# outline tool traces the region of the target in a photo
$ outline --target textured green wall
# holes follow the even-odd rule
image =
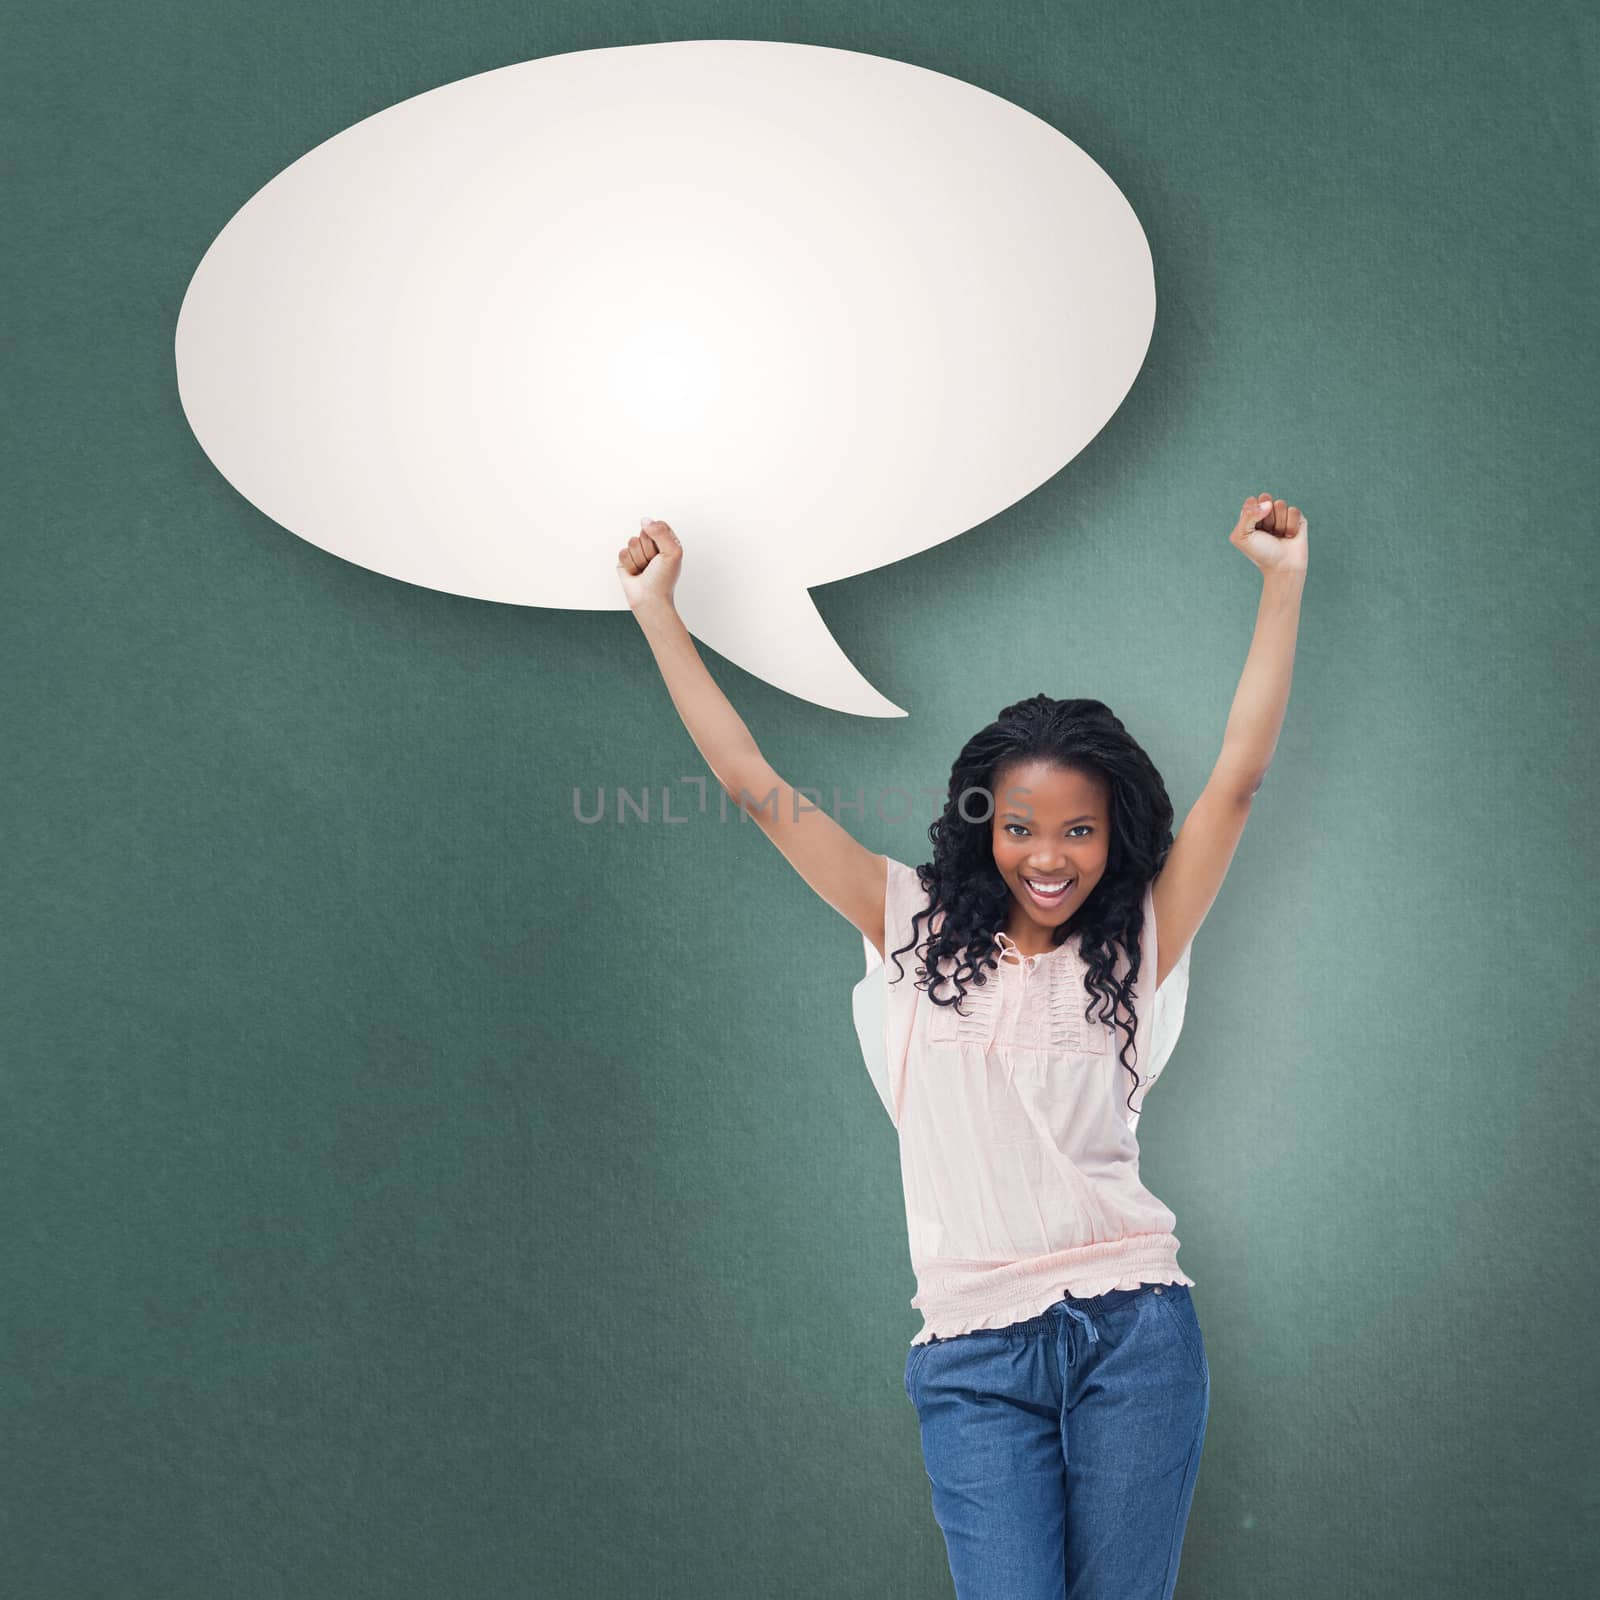
[[[1244,493],[1266,487],[1307,509],[1314,544],[1289,721],[1230,878],[1195,946],[1188,1029],[1143,1124],[1145,1178],[1175,1210],[1213,1373],[1212,1413],[1180,1580],[1180,1597],[1573,1596],[1594,1592],[1595,1072],[1589,955],[1595,944],[1596,28],[1580,4],[1329,4],[408,6],[12,5],[0,35],[6,155],[5,350],[3,1132],[0,1136],[0,1594],[11,1600],[558,1596],[927,1597],[951,1592],[901,1370],[915,1318],[893,1135],[859,1060],[848,1008],[862,945],[749,823],[579,825],[572,790],[661,788],[702,770],[630,615],[526,611],[415,589],[330,557],[262,517],[214,471],[183,423],[173,376],[173,322],[194,264],[241,202],[296,157],[364,115],[448,81],[541,54],[674,38],[786,38],[903,58],[1004,95],[1065,131],[1107,169],[1141,215],[1155,258],[1159,311],[1146,371],[1080,461],[968,537],[817,594],[830,628],[909,718],[879,723],[827,713],[706,656],[773,762],[795,783],[939,786],[960,741],[1008,701],[1041,690],[1106,698],[1154,754],[1182,816],[1211,766],[1248,640],[1259,580],[1225,538]],[[909,862],[925,859],[925,822],[865,819],[862,837]]]

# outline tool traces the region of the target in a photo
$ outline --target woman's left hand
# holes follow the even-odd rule
[[[1308,559],[1307,519],[1298,508],[1261,493],[1246,500],[1237,523],[1228,537],[1264,575],[1279,572],[1306,572]]]

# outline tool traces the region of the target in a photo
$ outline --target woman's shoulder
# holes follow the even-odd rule
[[[914,915],[929,908],[932,901],[932,891],[923,887],[922,870],[892,856],[885,856],[888,864],[886,887],[886,922],[896,929],[905,929],[905,934],[896,942],[904,943],[904,935],[909,935]],[[928,931],[928,923],[923,921],[922,932]]]

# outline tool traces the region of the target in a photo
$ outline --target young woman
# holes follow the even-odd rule
[[[880,1095],[898,1130],[910,1249],[924,1324],[908,1350],[904,1387],[918,1415],[924,1460],[958,1600],[1171,1600],[1209,1411],[1209,1366],[1170,1211],[1139,1179],[1139,1107],[1181,1026],[1190,944],[1219,890],[1274,752],[1287,704],[1309,543],[1300,509],[1263,495],[1247,499],[1229,539],[1264,575],[1255,631],[1213,772],[1174,841],[1168,792],[1150,758],[1102,702],[1037,696],[1010,706],[964,745],[952,768],[944,812],[929,828],[934,860],[917,868],[865,848],[823,810],[800,807],[708,672],[672,604],[684,546],[666,523],[648,521],[618,554],[618,576],[687,729],[713,773],[819,895],[862,933],[870,978],[882,968],[881,1004],[859,1028]]]

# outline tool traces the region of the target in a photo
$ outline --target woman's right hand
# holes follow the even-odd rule
[[[642,519],[640,532],[619,549],[617,571],[622,588],[630,608],[636,613],[644,603],[662,601],[670,604],[682,562],[683,549],[677,535],[666,522]]]

